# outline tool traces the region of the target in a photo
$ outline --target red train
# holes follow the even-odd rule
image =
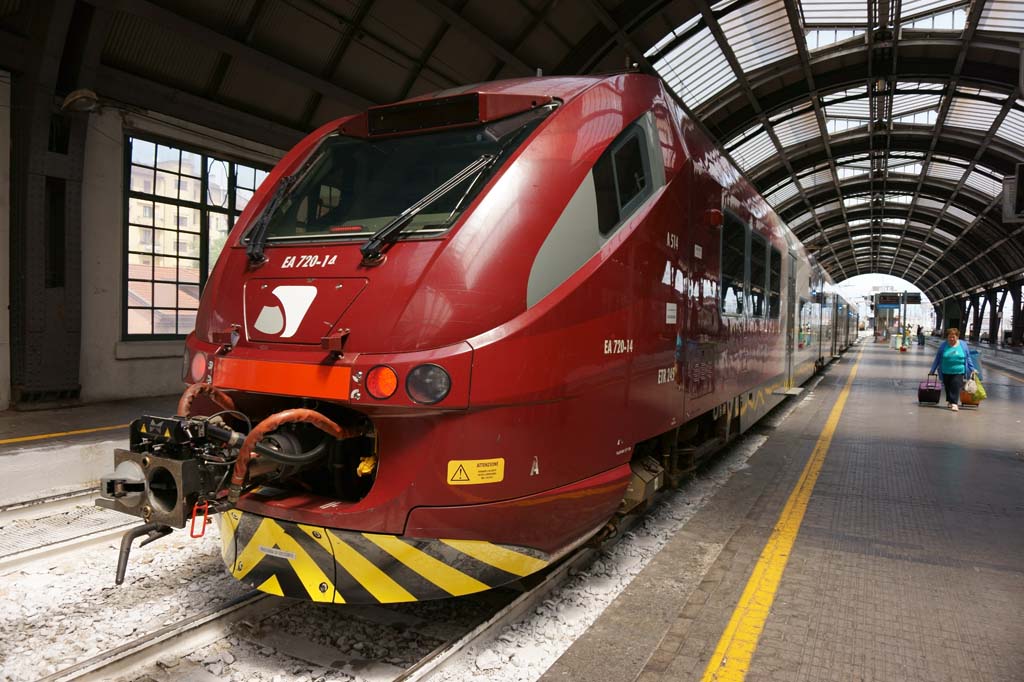
[[[189,523],[197,535],[209,515],[219,514],[224,560],[236,577],[272,594],[329,602],[393,602],[461,595],[494,587],[540,569],[689,472],[700,458],[742,432],[856,338],[857,317],[770,207],[649,75],[623,74],[604,77],[539,78],[481,84],[382,107],[325,125],[284,156],[240,218],[203,292],[196,330],[187,339],[183,369],[188,388],[174,418],[142,417],[132,425],[130,450],[116,452],[117,471],[103,480],[101,504],[143,517],[147,523],[124,538],[119,581],[134,537],[154,538]]]

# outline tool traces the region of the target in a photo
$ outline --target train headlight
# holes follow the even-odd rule
[[[406,389],[409,396],[413,401],[423,404],[434,404],[444,399],[448,394],[451,388],[451,380],[449,374],[440,366],[433,364],[424,364],[416,367],[409,373],[406,383]]]
[[[380,399],[386,399],[391,397],[397,389],[398,383],[398,379],[395,372],[392,368],[385,365],[380,365],[373,368],[366,374],[365,385],[367,391],[373,398]]]
[[[191,360],[189,372],[189,377],[193,383],[199,383],[203,381],[206,375],[207,367],[207,354],[201,351],[196,351]]]

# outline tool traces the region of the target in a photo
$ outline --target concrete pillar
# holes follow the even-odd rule
[[[941,335],[944,328],[944,306],[934,302],[933,307],[935,314],[935,324],[933,333],[937,335]]]
[[[980,294],[975,294],[970,297],[970,307],[972,314],[970,318],[971,322],[971,329],[969,337],[969,341],[976,344],[980,338],[980,328],[983,311],[982,306],[982,302]]]
[[[0,255],[0,314],[0,411],[9,408],[11,383],[10,364],[10,320],[9,316],[10,294],[9,290],[10,282],[10,188],[9,184],[10,154],[11,75],[0,70]]]
[[[990,310],[989,338],[991,343],[996,344],[1001,343],[1000,333],[1001,333],[1000,327],[1003,316],[1004,305],[1007,298],[1007,293],[1004,289],[999,297],[994,289],[991,293]]]

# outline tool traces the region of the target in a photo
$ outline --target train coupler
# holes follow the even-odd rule
[[[154,522],[149,522],[126,532],[122,538],[119,553],[115,579],[116,585],[121,585],[124,580],[132,545],[135,539],[142,536],[147,536],[140,544],[140,548],[171,533],[173,529],[169,526]]]

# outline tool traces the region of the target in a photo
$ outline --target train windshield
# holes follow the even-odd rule
[[[495,161],[452,187],[413,216],[402,229],[403,236],[436,234],[449,228],[497,170],[546,116],[549,110],[532,110],[521,115],[479,126],[415,135],[375,139],[356,138],[337,135],[327,138],[316,155],[297,176],[295,186],[284,195],[270,218],[266,234],[267,242],[328,238],[371,237],[401,214],[475,161],[486,155],[496,156]]]

